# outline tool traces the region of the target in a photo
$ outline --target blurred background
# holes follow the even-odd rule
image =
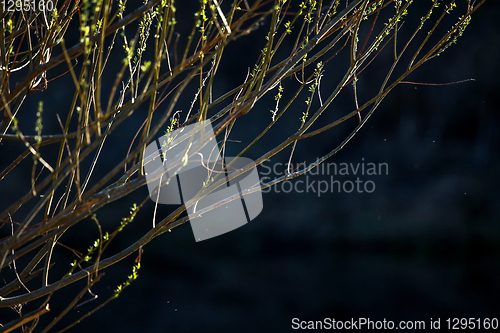
[[[444,83],[474,78],[461,84],[436,86],[401,84],[387,97],[368,122],[346,147],[326,163],[362,165],[385,163],[389,168],[380,175],[362,175],[315,172],[263,191],[264,209],[257,218],[243,227],[213,239],[196,243],[188,223],[156,238],[144,248],[139,278],[114,301],[71,330],[75,332],[201,332],[292,332],[292,319],[309,320],[364,318],[375,320],[423,320],[428,324],[431,318],[498,318],[500,313],[500,204],[499,143],[499,47],[498,38],[500,3],[491,0],[481,7],[458,43],[410,76],[408,82]],[[265,41],[258,35],[255,40],[239,40],[229,47],[226,62],[218,75],[220,95],[243,81],[247,71],[245,56],[253,64]],[[335,129],[314,143],[300,142],[294,155],[294,163],[310,162],[339,144],[358,121],[354,119],[343,128]],[[109,136],[95,175],[103,175],[124,156],[137,129],[133,115],[130,120],[130,136]],[[374,190],[347,193],[329,185],[326,193],[289,191],[298,181],[355,182],[357,178],[374,185]],[[133,194],[96,212],[100,222],[111,229],[125,216],[133,203],[142,201],[148,192],[145,187]],[[92,291],[104,299],[130,274],[135,258],[129,258],[106,271],[102,280]],[[232,139],[245,141],[270,120],[269,109],[274,108],[274,93],[262,105],[262,116],[238,122]],[[116,250],[127,247],[140,232],[150,229],[154,205],[151,201],[141,210],[133,225],[116,244]],[[54,82],[61,87],[42,93],[46,104],[58,109],[72,97],[71,78],[67,77]],[[288,150],[265,164],[276,171],[260,166],[261,176],[280,177],[290,154]],[[256,158],[284,138],[272,133],[244,156]],[[340,98],[332,119],[355,108],[351,88]],[[289,134],[300,125],[301,110],[291,111]],[[79,306],[70,317],[76,318],[97,306],[95,301]],[[338,81],[325,76],[321,88],[330,92]],[[95,233],[95,225],[88,219],[78,230]],[[358,90],[371,90],[369,77],[359,81]],[[10,182],[29,186],[29,180],[19,175]],[[177,207],[159,207],[159,219]],[[78,237],[68,236],[63,242],[78,243]],[[72,253],[60,254],[61,262],[71,257]],[[53,295],[64,302],[64,290]],[[190,10],[179,3],[179,13]],[[191,94],[178,103],[190,103]],[[235,152],[244,144],[232,143]],[[54,122],[52,129],[56,133],[59,127]],[[17,191],[3,188],[2,193]],[[81,249],[89,245],[82,241]]]

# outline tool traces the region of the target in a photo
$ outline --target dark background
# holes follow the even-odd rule
[[[444,86],[400,85],[384,101],[367,124],[345,148],[328,161],[338,163],[388,163],[388,175],[360,177],[377,185],[373,193],[305,193],[263,193],[264,209],[255,220],[241,228],[213,239],[196,243],[189,225],[185,224],[157,238],[145,247],[138,279],[115,300],[71,331],[78,332],[200,332],[291,332],[292,319],[309,320],[364,318],[375,320],[425,320],[427,329],[430,319],[463,318],[500,318],[500,242],[499,147],[498,46],[498,1],[488,1],[476,14],[462,38],[441,56],[426,64],[407,80],[418,82],[442,83],[474,78],[471,82]],[[251,46],[238,40],[229,52],[227,66],[220,69],[218,90],[225,91],[242,82],[247,69],[243,59]],[[138,125],[130,119],[130,136],[110,137],[95,175],[101,175],[123,157]],[[347,126],[313,144],[298,144],[294,162],[310,161],[332,149],[352,127]],[[132,203],[142,201],[148,190],[143,188],[134,194],[96,213],[100,221],[111,230],[127,212]],[[134,258],[129,258],[113,267],[93,290],[103,301],[130,273]],[[151,203],[142,209],[129,233],[123,236],[117,248],[129,245],[140,230],[150,228],[153,207]],[[236,127],[235,140],[252,136],[252,127],[271,120],[268,109],[274,107],[274,99],[262,107],[262,116]],[[256,159],[275,139],[278,143],[284,138],[276,133],[245,155]],[[66,105],[64,81],[54,96],[44,91],[51,106]],[[353,109],[352,92],[343,97],[335,118]],[[69,317],[76,318],[96,306],[96,301],[78,307]],[[299,125],[300,110],[293,111],[287,135]],[[95,227],[90,220],[81,223],[81,233],[95,234]],[[326,77],[321,86],[328,92],[335,82]],[[289,150],[266,165],[288,160]],[[159,216],[164,218],[174,207],[160,207]],[[334,179],[355,181],[356,176],[333,175]],[[330,176],[308,175],[310,180],[330,180]],[[18,174],[11,182],[30,182]],[[53,297],[65,302],[64,289]],[[2,194],[23,190],[3,188]],[[77,242],[77,238],[67,238],[66,243]],[[359,85],[370,85],[370,77]],[[249,65],[256,60],[249,55]],[[62,261],[72,256],[64,253]],[[82,250],[89,245],[82,242]]]

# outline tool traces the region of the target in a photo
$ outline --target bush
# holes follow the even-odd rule
[[[146,184],[143,166],[145,146],[156,136],[191,123],[210,119],[225,151],[233,135],[237,140],[251,138],[233,155],[254,154],[257,165],[280,153],[290,162],[298,160],[297,145],[310,143],[336,128],[343,134],[340,144],[331,144],[322,156],[300,169],[290,169],[280,178],[261,184],[265,187],[302,175],[334,155],[353,138],[385,98],[400,83],[412,83],[406,78],[424,64],[448,49],[463,33],[473,14],[485,1],[419,1],[418,5],[409,0],[379,1],[355,0],[344,6],[338,0],[327,3],[320,1],[235,1],[231,4],[201,0],[198,8],[190,13],[190,6],[169,0],[151,0],[131,10],[125,1],[40,1],[35,9],[36,2],[4,8],[1,14],[1,109],[0,138],[5,150],[1,161],[6,167],[0,174],[2,186],[21,188],[25,194],[17,196],[16,188],[2,213],[0,264],[5,283],[0,289],[0,307],[9,307],[20,315],[2,326],[4,331],[21,330],[46,332],[55,327],[70,328],[116,297],[138,277],[142,248],[154,238],[187,221],[183,205],[161,220],[154,215],[153,228],[138,235],[126,249],[116,250],[110,246],[150,199],[148,195],[109,230],[100,223],[97,211],[110,203],[121,200]],[[102,270],[137,252],[131,274],[94,309],[73,322],[63,320],[102,277]],[[130,145],[106,174],[96,172],[103,160],[101,153],[107,138],[128,138]],[[62,108],[55,108],[38,96],[57,96],[61,86],[52,82],[62,76],[70,79],[74,86],[70,102]],[[76,251],[82,244],[61,244],[61,236],[78,236],[78,223],[92,220],[97,232],[83,251]],[[83,279],[87,280],[85,287],[71,296],[58,313],[50,312],[54,293]],[[246,77],[228,90],[216,75],[220,70],[247,71],[246,61],[251,61]],[[59,266],[68,267],[64,273],[52,269],[56,252],[71,247],[75,258]],[[352,109],[338,113],[345,107],[334,107],[334,103],[345,90],[352,94]],[[243,57],[231,46],[246,41]],[[321,89],[326,79],[331,90]],[[29,183],[16,182],[18,178],[30,179]],[[213,185],[218,186],[224,182],[216,180]]]

